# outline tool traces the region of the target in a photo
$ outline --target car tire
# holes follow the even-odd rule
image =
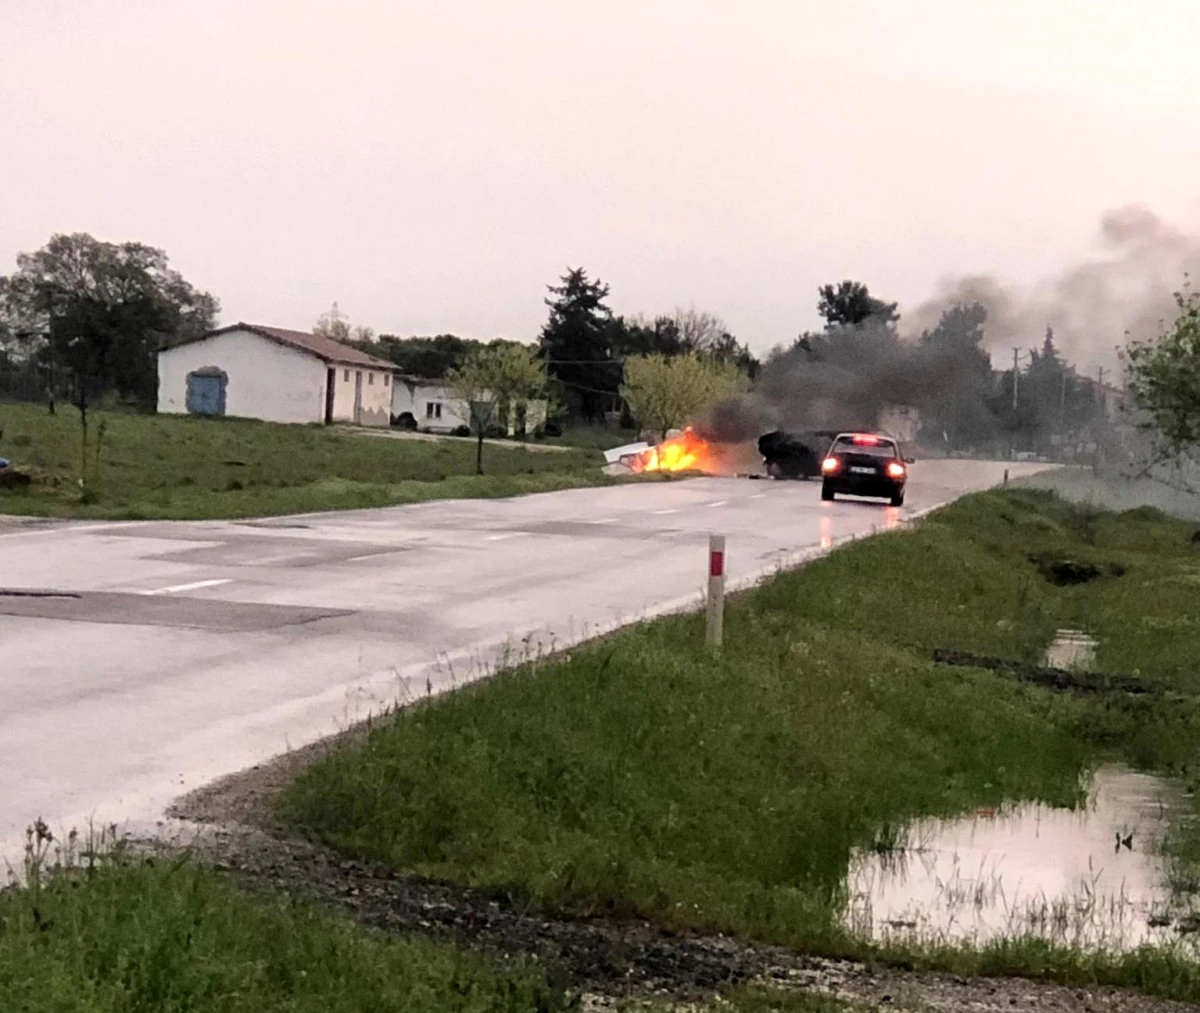
[[[835,494],[831,486],[827,483],[822,483],[821,498],[824,501],[833,501],[835,497]]]
[[[893,494],[890,500],[890,505],[894,507],[900,507],[904,505],[905,499],[905,494],[903,490]]]

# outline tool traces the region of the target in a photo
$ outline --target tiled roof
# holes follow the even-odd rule
[[[243,330],[299,351],[306,352],[326,362],[347,365],[371,367],[381,369],[394,370],[394,363],[368,354],[334,339],[317,334],[239,322],[175,344],[169,347],[176,347],[228,333]]]

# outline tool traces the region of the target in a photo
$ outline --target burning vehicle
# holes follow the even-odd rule
[[[757,444],[767,475],[776,479],[806,480],[822,476],[821,464],[825,451],[839,434],[838,430],[793,434],[782,431],[769,432],[760,437]]]

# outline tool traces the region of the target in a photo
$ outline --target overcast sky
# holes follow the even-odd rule
[[[166,249],[175,267],[221,300],[223,318],[307,329],[335,299],[353,322],[388,332],[534,338],[545,316],[544,287],[571,264],[609,282],[616,312],[655,314],[686,303],[716,312],[760,351],[815,323],[816,285],[848,276],[865,280],[876,294],[914,306],[949,274],[989,272],[1029,285],[1090,254],[1102,211],[1139,201],[1180,225],[1197,221],[1200,3],[1193,0],[255,0],[0,0],[0,273],[55,232],[85,231],[107,240],[137,239]]]

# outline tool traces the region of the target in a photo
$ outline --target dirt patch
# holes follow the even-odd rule
[[[518,908],[489,893],[425,880],[386,867],[351,861],[321,846],[286,835],[273,818],[277,794],[308,765],[334,749],[358,742],[370,728],[361,725],[336,737],[219,781],[180,800],[168,815],[211,825],[192,845],[197,858],[255,885],[313,897],[347,911],[362,924],[391,932],[435,936],[499,954],[524,953],[543,963],[551,974],[585,996],[584,1009],[613,1009],[618,999],[637,998],[692,1002],[708,999],[720,988],[742,984],[816,992],[873,1009],[974,1013],[1041,1009],[1055,1013],[1178,1013],[1193,1007],[1121,991],[1047,986],[1019,979],[970,979],[808,957],[781,948],[749,945],[723,937],[684,937],[645,922],[558,918]]]

